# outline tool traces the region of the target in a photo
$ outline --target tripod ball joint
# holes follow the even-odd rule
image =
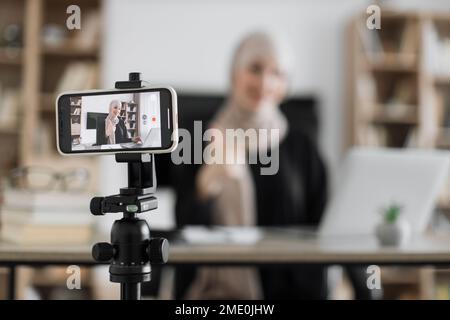
[[[163,238],[151,238],[149,244],[146,249],[146,252],[148,256],[151,263],[154,264],[163,264],[167,263],[169,255],[169,243],[167,239]]]
[[[95,244],[92,249],[92,255],[94,259],[95,260],[99,262],[107,262],[114,258],[115,252],[114,247],[109,243],[104,242],[100,242]]]

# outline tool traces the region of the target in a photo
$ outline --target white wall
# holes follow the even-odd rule
[[[140,112],[137,116],[137,120],[139,121],[139,127],[140,129],[139,134],[144,141],[144,147],[145,145],[145,140],[148,134],[152,128],[161,128],[160,101],[160,97],[159,92],[154,92],[152,93],[141,94],[139,97],[139,108]],[[148,143],[153,143],[158,142],[154,147],[161,147],[161,138],[154,140],[154,138],[150,139],[148,136]],[[160,130],[157,130],[159,137],[160,135]],[[155,121],[151,120],[154,116]]]

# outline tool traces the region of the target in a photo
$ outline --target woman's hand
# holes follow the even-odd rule
[[[218,158],[219,163],[204,164],[200,170],[197,179],[197,190],[200,198],[204,200],[205,199],[219,195],[222,191],[225,185],[231,181],[237,181],[242,180],[246,173],[245,154],[245,150],[240,150],[238,151],[236,145],[230,146],[225,146],[222,142],[222,140],[217,140],[213,139],[211,143],[216,151],[216,153],[223,153]],[[227,153],[232,153],[234,156],[232,160],[227,163]],[[210,159],[204,159],[207,163]]]
[[[138,144],[142,144],[142,140],[140,136],[135,136],[137,137],[133,137],[132,140],[134,142]]]

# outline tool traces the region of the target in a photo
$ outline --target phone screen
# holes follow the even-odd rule
[[[133,91],[69,94],[61,96],[58,102],[58,112],[60,120],[59,148],[64,153],[90,153],[94,152],[135,151],[144,149],[153,150],[163,150],[169,148],[172,143],[171,134],[173,130],[172,120],[172,96],[170,91],[166,89],[149,89],[144,91]]]

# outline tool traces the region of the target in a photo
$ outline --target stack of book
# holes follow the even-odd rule
[[[66,67],[60,79],[56,89],[55,93],[58,93],[66,91],[85,90],[94,88],[98,81],[98,65],[93,62],[70,62]]]
[[[16,243],[25,244],[53,244],[57,245],[72,244],[83,244],[90,240],[92,236],[92,229],[93,221],[89,210],[90,196],[86,194],[63,192],[56,191],[39,193],[12,189],[7,189],[4,193],[0,216],[1,224],[1,236],[3,240]]]
[[[18,117],[20,106],[21,101],[20,100],[21,96],[19,90],[13,88],[3,87],[0,82],[0,127],[4,130],[11,130],[16,131]]]

